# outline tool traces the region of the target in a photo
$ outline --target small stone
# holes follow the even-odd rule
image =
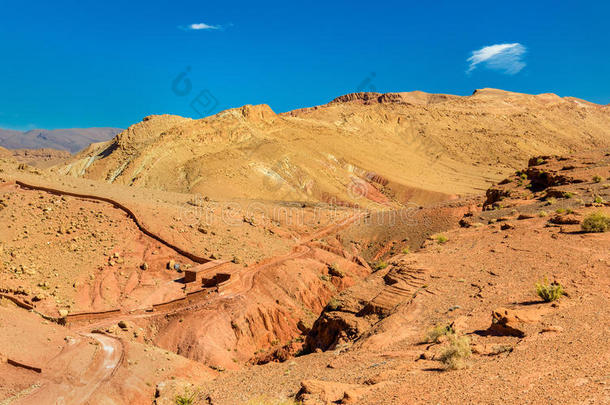
[[[553,325],[549,325],[551,326],[544,327],[541,331],[541,333],[553,332],[554,333],[561,333],[563,330],[563,328],[559,326]]]
[[[147,263],[145,262],[144,262],[140,265],[140,269],[143,270],[148,270],[149,267]]]

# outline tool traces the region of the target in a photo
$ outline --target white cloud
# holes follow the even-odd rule
[[[497,44],[484,47],[478,50],[473,51],[471,56],[467,60],[470,64],[467,74],[471,72],[481,63],[487,68],[500,71],[507,74],[514,75],[523,69],[526,65],[522,58],[526,51],[526,47],[519,43],[512,43],[510,44]]]
[[[219,26],[211,25],[204,23],[194,23],[184,27],[181,26],[180,28],[186,30],[214,30],[222,28]]]

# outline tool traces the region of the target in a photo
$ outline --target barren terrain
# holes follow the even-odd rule
[[[105,143],[91,145],[65,165],[33,167],[0,148],[0,302],[0,404],[173,404],[191,396],[195,404],[472,403],[610,403],[610,360],[610,233],[589,227],[590,219],[610,215],[610,115],[607,107],[547,94],[534,96],[487,89],[466,97],[419,93],[359,93],[339,98],[326,105],[277,115],[266,106],[246,106],[196,121],[176,116],[151,116]],[[565,291],[547,303],[536,292],[536,283]]]

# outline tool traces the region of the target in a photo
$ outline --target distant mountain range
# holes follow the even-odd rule
[[[102,142],[110,140],[124,130],[119,128],[102,127],[100,128],[78,128],[49,130],[39,129],[30,130],[24,132],[20,131],[0,129],[0,146],[9,149],[33,149],[48,148],[62,150],[66,150],[72,153],[78,152],[92,143]]]

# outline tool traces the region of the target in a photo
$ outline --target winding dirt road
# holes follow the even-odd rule
[[[106,335],[95,333],[84,333],[78,337],[68,339],[68,342],[60,354],[50,362],[49,370],[42,374],[49,379],[37,389],[28,395],[17,400],[12,404],[19,405],[76,405],[87,404],[90,398],[106,381],[110,379],[121,363],[124,353],[122,343],[117,339]],[[89,344],[89,338],[97,341],[98,347],[86,368],[79,370],[72,369],[78,364],[77,358]]]

